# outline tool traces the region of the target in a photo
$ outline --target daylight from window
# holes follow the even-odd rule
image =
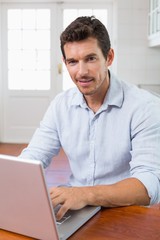
[[[51,71],[50,66],[52,65],[50,61],[51,47],[50,39],[51,33],[51,13],[50,9],[9,9],[8,12],[8,86],[9,90],[50,90],[51,86]],[[99,19],[107,28],[108,13],[107,9],[80,9],[63,9],[63,30],[72,21],[79,16],[89,16],[93,15]],[[74,86],[74,85],[70,77],[64,64],[63,63],[62,80],[62,90],[66,90]]]
[[[8,12],[8,88],[11,90],[50,90],[50,9],[9,9]]]

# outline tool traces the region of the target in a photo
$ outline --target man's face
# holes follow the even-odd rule
[[[107,77],[108,71],[108,67],[111,63],[107,60],[104,57],[100,48],[97,43],[97,40],[94,38],[89,38],[84,40],[76,42],[69,42],[64,45],[64,49],[66,58],[65,62],[66,66],[71,78],[81,92],[83,94],[86,96],[93,95],[97,93],[99,93],[99,94],[104,91],[104,88],[108,88],[109,81]]]

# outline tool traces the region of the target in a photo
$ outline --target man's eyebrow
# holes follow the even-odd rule
[[[72,58],[67,58],[66,57],[65,62],[76,61],[76,59]]]
[[[97,56],[97,54],[95,53],[91,53],[87,55],[83,58],[86,59],[88,59],[86,58]],[[66,58],[65,61],[68,62],[72,61],[76,61],[76,59],[74,58]]]
[[[86,54],[85,58],[96,56],[98,55],[95,53],[91,53],[87,55]]]

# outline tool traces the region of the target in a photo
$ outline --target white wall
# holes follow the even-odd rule
[[[148,31],[148,20],[149,4],[149,0],[113,0],[114,4],[114,10],[113,33],[114,31],[113,45],[115,48],[115,64],[113,70],[115,70],[117,75],[122,79],[129,82],[134,83],[144,88],[155,91],[160,93],[160,48],[152,48],[148,47],[148,41],[147,37]],[[2,57],[1,44],[1,17],[0,19],[0,140],[4,139],[3,138],[3,106],[2,75],[2,70],[1,68],[2,64],[1,55]],[[1,15],[1,3],[0,4],[0,17]],[[2,2],[8,2],[5,0],[0,0]],[[8,0],[12,2],[17,0]],[[23,2],[23,0],[18,0],[19,2]],[[100,5],[100,0],[97,0],[99,3]],[[109,0],[104,0],[105,2]],[[41,2],[44,0],[40,0]],[[64,2],[68,0],[64,0]],[[51,1],[55,0],[48,0]]]
[[[148,32],[148,20],[149,4],[149,0],[116,0],[117,16],[117,52],[117,72],[118,76],[127,81],[140,85],[145,88],[150,88],[160,93],[160,48],[149,48],[147,36]]]

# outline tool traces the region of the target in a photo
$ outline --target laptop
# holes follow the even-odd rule
[[[70,236],[100,210],[100,207],[91,206],[87,206],[82,209],[73,211],[69,211],[68,215],[63,222],[57,224],[53,207],[52,206],[45,179],[45,176],[42,164],[40,161],[23,159],[16,157],[5,155],[0,154],[0,228],[9,231],[14,232],[34,238],[42,240],[65,240]]]

